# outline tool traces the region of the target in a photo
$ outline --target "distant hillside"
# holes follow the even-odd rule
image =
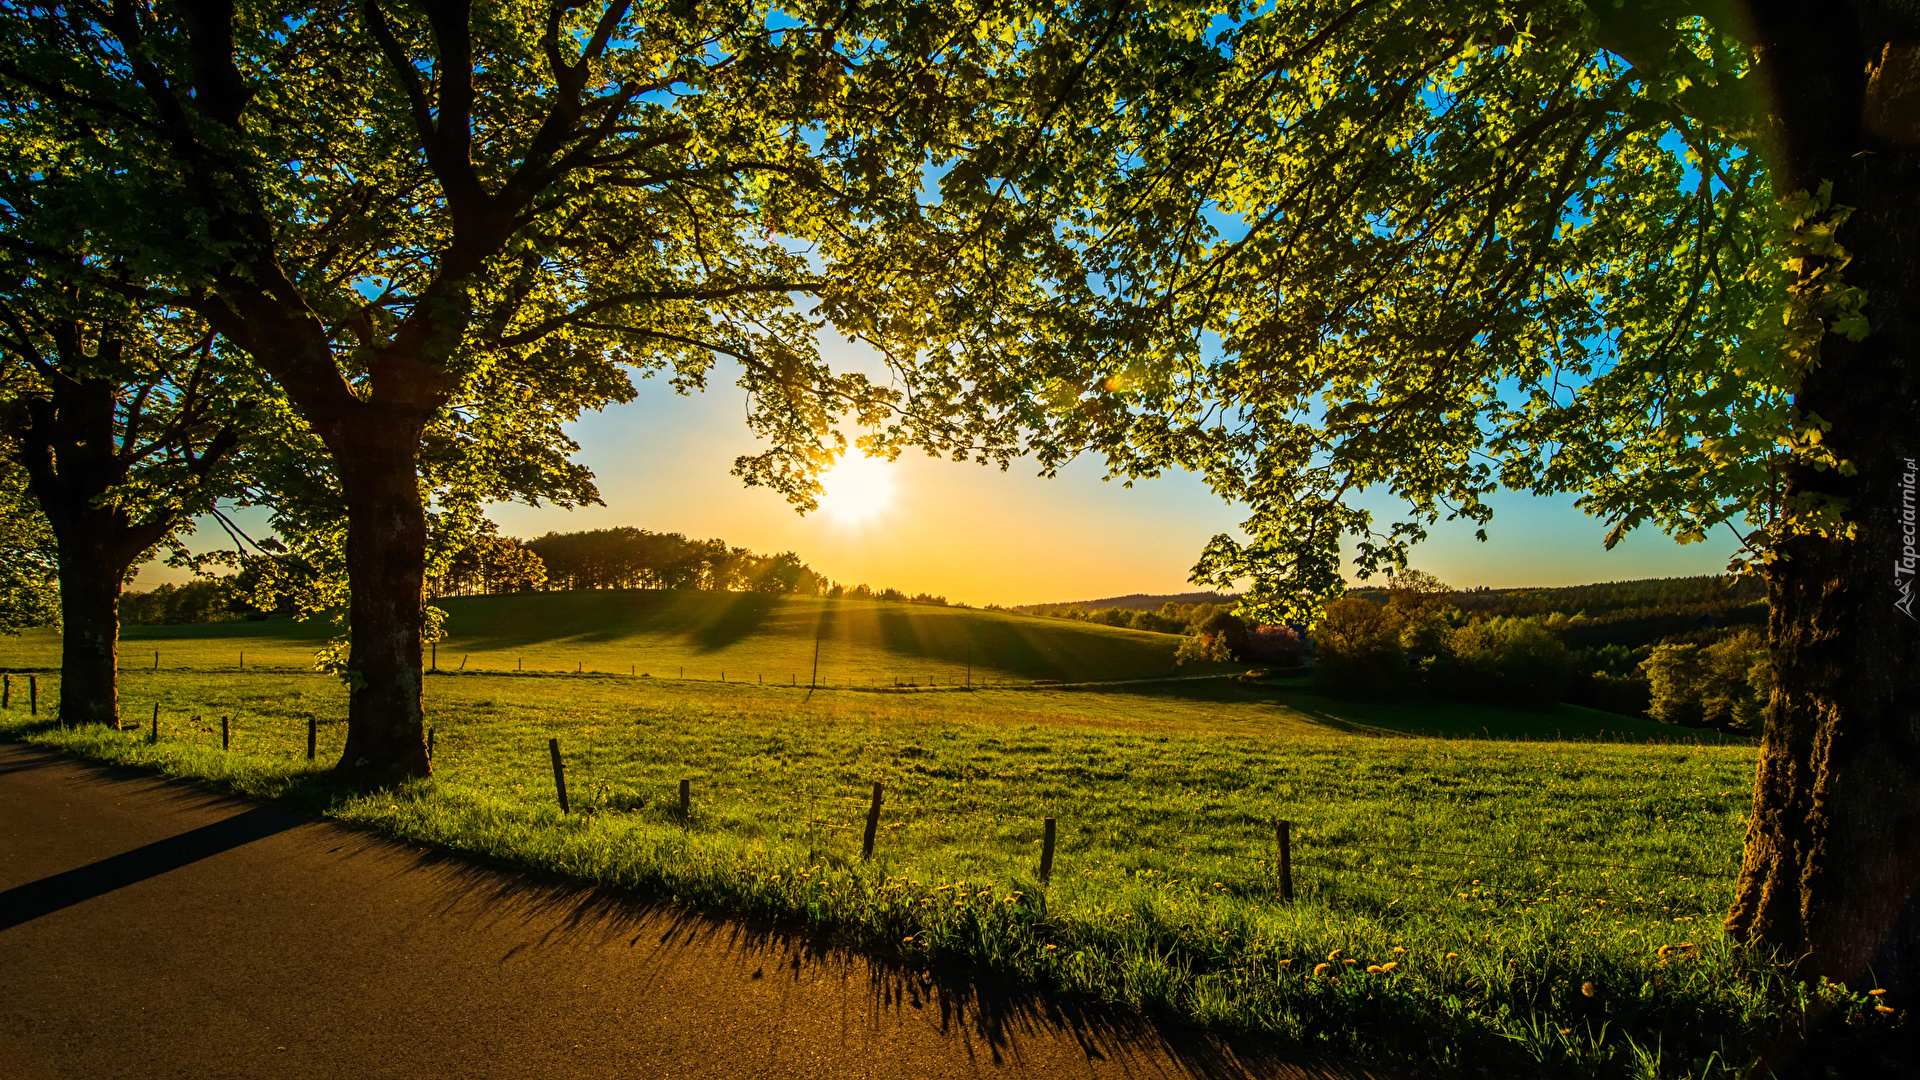
[[[1568,644],[1580,648],[1611,644],[1637,648],[1660,642],[1711,641],[1733,627],[1765,625],[1768,610],[1763,583],[1756,579],[1714,574],[1690,577],[1646,579],[1575,586],[1501,589],[1478,588],[1455,592],[1451,600],[1470,615],[1526,617],[1559,613],[1579,618],[1562,633]],[[1387,595],[1382,588],[1355,589],[1351,594],[1380,601]]]
[[[1113,608],[1154,611],[1166,604],[1229,603],[1238,599],[1237,595],[1209,591],[1174,594],[1138,594],[1091,600],[1016,606],[1013,610],[1031,612],[1077,607],[1090,611]]]
[[[813,680],[816,662],[822,687],[874,687],[1110,680],[1229,670],[1226,665],[1174,665],[1179,637],[1074,621],[1033,619],[1012,613],[911,603],[718,591],[598,589],[442,598],[448,636],[429,650],[428,661],[441,671],[578,672],[805,686]],[[316,649],[340,631],[329,620],[275,619],[124,628],[121,658],[129,667],[311,670]],[[0,642],[0,669],[47,668],[59,664],[61,641],[57,630],[37,629]]]

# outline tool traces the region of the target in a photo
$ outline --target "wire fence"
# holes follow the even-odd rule
[[[1219,876],[1204,864],[1238,864],[1248,871],[1239,883],[1244,888],[1261,888],[1287,881],[1285,890],[1325,896],[1339,892],[1342,881],[1396,889],[1394,904],[1432,908],[1434,899],[1453,904],[1502,905],[1529,909],[1545,904],[1583,904],[1590,910],[1642,913],[1657,918],[1689,918],[1688,912],[1704,913],[1719,903],[1700,895],[1701,889],[1722,889],[1737,877],[1734,873],[1559,856],[1534,850],[1519,853],[1374,843],[1321,837],[1291,830],[1294,823],[1275,820],[1270,826],[1289,835],[1289,842],[1273,843],[1273,837],[1219,836],[1216,845],[1240,850],[1151,849],[1150,854],[1166,862],[1165,870],[1140,867],[1134,873],[1182,874],[1200,881]],[[1056,869],[1055,818],[1036,816],[1031,806],[956,805],[890,793],[877,781],[869,799],[827,790],[780,793],[721,774],[706,774],[707,800],[725,809],[725,796],[734,796],[745,805],[807,807],[806,816],[790,819],[794,826],[884,836],[918,825],[943,827],[956,820],[975,826],[976,839],[997,841],[1011,864],[1007,843],[1041,847],[1025,870],[1046,884],[1047,871]],[[1616,873],[1702,887],[1682,895],[1664,895],[1652,888],[1606,887],[1606,891],[1571,888],[1557,880],[1521,883],[1489,880],[1496,871]],[[1340,860],[1353,854],[1424,859],[1431,865],[1405,870]],[[850,818],[863,811],[869,818],[865,828],[848,820],[819,816],[822,805],[846,807]],[[1269,854],[1247,854],[1272,842]],[[863,856],[874,854],[870,843]]]
[[[1615,873],[1719,890],[1737,878],[1736,873],[1561,856],[1538,851],[1508,852],[1394,844],[1344,838],[1345,827],[1324,836],[1276,819],[1267,826],[1289,833],[1289,842],[1274,843],[1274,835],[1213,835],[1213,850],[1151,848],[1134,854],[1135,867],[1122,871],[1137,876],[1185,875],[1196,880],[1219,876],[1206,865],[1241,865],[1248,871],[1237,884],[1246,890],[1286,883],[1280,891],[1334,897],[1354,885],[1395,888],[1394,905],[1432,907],[1431,901],[1527,907],[1564,902],[1667,917],[1678,911],[1707,911],[1704,896],[1647,896],[1651,889],[1578,890],[1556,882],[1493,880],[1497,872],[1519,870],[1537,874],[1562,871]],[[769,790],[765,783],[703,770],[698,810],[727,809],[728,795],[741,810],[775,810],[774,825],[787,832],[863,834],[863,857],[871,857],[882,838],[889,838],[883,850],[913,843],[903,836],[910,829],[949,833],[956,822],[967,823],[961,830],[998,851],[1010,875],[1026,871],[1044,880],[1056,863],[1055,817],[1036,816],[1032,805],[951,804],[891,791],[877,781],[868,797],[857,796],[844,787],[818,787],[796,791]],[[287,742],[282,732],[241,731],[228,717],[205,714],[165,718],[157,701],[150,715],[129,730],[153,743],[185,736],[196,742],[217,737],[222,750],[316,759],[337,748],[320,733],[338,726],[307,714],[304,745]],[[564,791],[564,759],[555,738],[553,762],[555,788]],[[0,705],[21,689],[10,679],[0,679]],[[1408,868],[1389,868],[1376,864],[1379,856],[1408,860]],[[1040,847],[1037,857],[1015,858],[1009,847]],[[950,848],[955,837],[920,837],[919,849],[943,839]],[[27,680],[34,707],[38,704],[38,684]],[[583,810],[599,811],[591,795]],[[1374,863],[1349,857],[1374,856]],[[429,728],[430,753],[436,734]]]

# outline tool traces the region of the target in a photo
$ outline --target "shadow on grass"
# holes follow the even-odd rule
[[[883,953],[851,949],[817,928],[709,914],[507,867],[481,864],[464,855],[380,840],[381,845],[411,854],[415,869],[431,874],[441,898],[436,915],[440,920],[509,921],[536,932],[541,946],[630,948],[642,952],[646,965],[669,964],[683,956],[723,979],[784,979],[799,985],[826,980],[864,981],[869,1015],[928,1022],[944,1036],[962,1038],[970,1056],[986,1056],[996,1067],[1021,1061],[1025,1041],[1058,1034],[1069,1036],[1090,1061],[1114,1062],[1131,1072],[1217,1078],[1360,1080],[1404,1075],[1377,1067],[1276,1049],[1272,1039],[1237,1037],[1159,1021],[1131,1009],[1003,984],[965,971],[926,967]]]
[[[1744,745],[1753,740],[1710,730],[1680,727],[1569,704],[1542,711],[1455,701],[1354,701],[1317,694],[1305,678],[1264,681],[1224,678],[1097,687],[1101,694],[1202,704],[1262,704],[1286,708],[1301,718],[1334,731],[1389,736],[1517,741],[1573,741],[1716,745]]]

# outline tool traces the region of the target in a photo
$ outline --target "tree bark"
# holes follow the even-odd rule
[[[422,428],[420,423],[392,420],[344,425],[331,445],[347,506],[348,532],[345,552],[350,588],[349,724],[346,746],[336,769],[354,775],[401,775],[423,777],[430,774],[424,734],[423,647],[426,518],[416,470]]]
[[[1920,39],[1920,27],[1895,27],[1863,3],[1850,11],[1792,4],[1799,16],[1758,6],[1764,35],[1776,44],[1761,51],[1776,86],[1772,112],[1782,134],[1776,191],[1817,190],[1822,180],[1834,183],[1834,203],[1855,208],[1837,237],[1853,257],[1840,270],[1849,285],[1865,289],[1872,333],[1859,343],[1828,333],[1797,397],[1799,408],[1832,424],[1825,441],[1854,472],[1795,467],[1786,478],[1788,499],[1812,495],[1844,499],[1851,537],[1792,536],[1777,542],[1768,575],[1774,688],[1767,715],[1742,872],[1727,928],[1739,938],[1776,946],[1807,976],[1904,993],[1920,991],[1920,619],[1915,524],[1920,495],[1920,384],[1913,367],[1920,350],[1920,140],[1856,121],[1873,105],[1865,69],[1887,40]]]
[[[115,438],[116,383],[103,379],[74,379],[61,374],[52,379],[49,395],[23,402],[11,422],[32,493],[48,519],[58,550],[63,635],[60,722],[65,725],[118,724],[117,673],[118,605],[123,583],[135,560],[170,531],[175,520],[170,513],[140,522],[118,506],[100,504],[100,497],[127,480],[128,464],[119,454]]]
[[[71,530],[58,541],[62,631],[62,657],[59,721],[63,726],[119,723],[117,684],[118,606],[130,559],[112,553],[99,537],[74,537]]]

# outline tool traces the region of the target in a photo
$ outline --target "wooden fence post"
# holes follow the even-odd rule
[[[160,654],[157,649],[154,654],[154,670],[158,671],[160,659]]]
[[[30,716],[37,716],[37,675],[29,675],[29,682],[30,710]]]
[[[1290,821],[1281,820],[1276,822],[1276,865],[1281,898],[1284,901],[1292,901],[1294,897],[1291,873],[1290,850]]]
[[[862,859],[870,859],[874,848],[882,802],[883,784],[877,780],[873,785],[872,798],[867,818],[863,842]]]
[[[222,748],[223,752],[230,751],[230,716],[223,715],[221,720]]]
[[[150,743],[157,744],[158,738],[158,719],[159,711],[157,702],[153,715],[150,737]]]
[[[690,820],[691,798],[689,779],[683,778],[679,783],[679,811],[681,819],[684,823]]]
[[[564,772],[560,748],[557,738],[550,738],[549,745],[552,767],[558,802],[563,813],[569,813],[570,809],[565,785]]]
[[[317,748],[317,717],[309,713],[307,735],[307,758],[310,762],[316,760]]]
[[[9,674],[0,677],[0,709],[10,710],[11,678]]]
[[[244,671],[244,651],[239,652],[239,670]]]
[[[433,758],[435,751],[435,738],[436,730],[433,726],[429,726],[427,730],[426,748],[429,759]]]
[[[1039,880],[1044,885],[1050,881],[1056,837],[1056,819],[1048,816],[1044,821],[1044,827],[1041,860],[1039,870]]]

